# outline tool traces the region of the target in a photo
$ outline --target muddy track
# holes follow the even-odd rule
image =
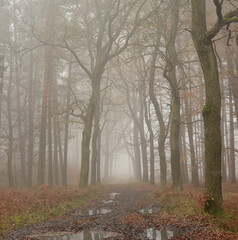
[[[101,191],[100,195],[96,201],[91,202],[83,208],[79,208],[69,212],[60,218],[49,221],[41,224],[28,227],[12,232],[3,239],[10,240],[14,239],[21,240],[89,240],[112,239],[160,239],[164,240],[171,239],[198,239],[196,238],[186,237],[186,232],[199,231],[198,228],[191,229],[191,227],[177,229],[172,226],[168,226],[162,230],[160,225],[156,224],[156,220],[158,220],[161,207],[158,202],[154,197],[154,192],[144,187],[132,185],[113,185],[107,186]]]

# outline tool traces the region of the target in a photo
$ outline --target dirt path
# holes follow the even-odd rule
[[[176,228],[174,224],[164,227],[160,227],[167,225],[164,218],[163,224],[159,221],[161,208],[154,196],[153,188],[137,185],[112,185],[106,187],[102,190],[99,198],[95,201],[90,203],[86,207],[69,212],[61,218],[52,220],[42,224],[21,229],[13,232],[4,238],[6,240],[15,239],[22,240],[20,239],[29,240],[37,239],[44,240],[89,240],[112,239],[160,239],[164,240],[171,239],[210,239],[205,237],[204,238],[192,237],[192,232],[204,231],[204,226],[191,225],[186,228]]]

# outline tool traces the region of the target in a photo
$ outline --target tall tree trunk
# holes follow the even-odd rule
[[[165,150],[165,146],[166,134],[164,121],[162,113],[160,109],[160,107],[156,97],[154,93],[154,89],[155,71],[155,67],[158,54],[157,52],[157,48],[155,48],[153,52],[152,58],[150,66],[149,88],[149,92],[150,98],[154,107],[157,119],[159,123],[160,128],[158,142],[159,151],[160,163],[160,183],[162,187],[166,186],[167,180],[166,181],[167,172],[166,159]],[[156,44],[157,46],[158,44],[158,39]]]
[[[141,169],[141,159],[140,150],[139,139],[138,128],[134,120],[133,121],[133,145],[135,160],[135,172],[137,181],[141,182],[140,181],[142,180]]]
[[[83,188],[87,187],[88,183],[89,169],[90,149],[90,144],[92,128],[92,125],[94,117],[95,111],[97,107],[97,102],[99,101],[100,87],[102,73],[99,69],[99,71],[95,71],[92,76],[92,92],[87,109],[85,118],[83,131],[82,136],[82,150],[81,148],[82,154],[81,153],[82,158],[82,162],[81,167],[80,177],[79,188]]]
[[[97,158],[97,183],[99,183],[100,185],[101,181],[101,129],[100,129],[98,137],[97,148],[98,148],[97,153],[98,153]]]
[[[194,187],[199,187],[199,180],[198,171],[198,167],[195,156],[194,144],[193,131],[193,127],[192,120],[193,122],[192,115],[192,110],[191,99],[189,103],[189,101],[187,97],[186,95],[184,100],[185,106],[185,114],[187,125],[188,134],[190,149],[191,167],[192,179],[192,183]],[[190,89],[190,93],[191,95],[191,91]]]
[[[173,188],[177,190],[183,190],[182,182],[181,178],[180,169],[180,149],[179,145],[180,119],[180,96],[178,84],[176,77],[176,73],[177,55],[175,45],[176,37],[178,29],[179,15],[179,0],[170,0],[171,18],[171,28],[169,34],[167,45],[167,68],[164,72],[164,76],[168,81],[171,87],[171,113],[170,136],[171,160],[172,179],[173,181]]]
[[[226,111],[225,107],[226,107],[223,103],[221,111],[222,112],[221,116],[223,116],[223,119],[221,119],[221,137],[222,141],[221,143],[222,147],[221,152],[221,170],[222,178],[222,182],[227,182],[226,165],[226,158],[227,152],[225,146],[226,148],[225,140],[226,136],[225,135],[227,134],[226,129],[226,124],[225,126],[226,120]]]
[[[54,181],[55,185],[58,185],[59,184],[58,171],[58,146],[57,129],[57,123],[55,114],[54,113],[53,120],[53,134],[54,150],[53,161],[54,177]]]
[[[230,139],[229,146],[230,150],[229,151],[230,158],[229,170],[231,183],[236,183],[236,169],[235,158],[235,154],[234,129],[234,120],[233,101],[231,100],[234,100],[235,111],[237,120],[238,120],[238,95],[237,93],[238,89],[238,85],[236,81],[235,72],[231,49],[226,46],[226,55],[228,72],[229,88],[229,102],[230,122]]]
[[[148,167],[147,150],[147,144],[145,135],[144,118],[144,106],[142,92],[141,86],[140,85],[139,96],[140,107],[139,116],[139,123],[138,125],[140,134],[141,146],[142,154],[143,172],[143,182],[148,182]]]
[[[150,184],[153,185],[154,185],[154,157],[154,135],[151,122],[150,109],[149,110],[147,106],[146,93],[146,89],[145,80],[143,83],[143,97],[145,113],[145,119],[147,127],[149,131],[149,135],[150,149]],[[149,103],[148,105],[150,105]]]
[[[28,134],[28,170],[27,181],[27,185],[29,188],[32,187],[32,170],[33,166],[34,148],[34,106],[35,100],[33,96],[34,96],[34,91],[35,89],[33,77],[33,51],[31,51],[29,61],[30,61],[29,68],[30,73],[29,76],[29,81],[28,85],[29,89],[28,102],[29,100],[28,115],[29,119]],[[32,49],[32,36],[31,38],[31,42],[30,45]]]
[[[8,165],[7,163],[8,169],[8,175],[9,187],[14,187],[13,175],[12,170],[12,164],[13,146],[13,129],[12,116],[12,112],[11,95],[12,89],[13,75],[12,77],[13,67],[12,50],[11,48],[10,59],[10,74],[7,92],[7,110],[8,128],[8,148],[7,152],[8,158]]]
[[[182,181],[184,183],[188,183],[189,181],[188,171],[187,156],[187,151],[185,130],[185,126],[183,126],[181,127],[180,136],[180,153],[181,151],[180,165]]]
[[[48,182],[49,186],[53,186],[53,166],[52,143],[52,96],[53,95],[49,94],[48,98]],[[51,90],[48,92],[51,93]]]
[[[230,123],[230,145],[229,143],[230,151],[230,158],[229,170],[231,183],[236,183],[236,169],[235,152],[234,129],[234,115],[233,108],[232,93],[231,86],[229,86],[229,101]]]
[[[22,129],[22,115],[20,91],[20,85],[19,66],[17,50],[18,45],[17,32],[17,27],[16,8],[16,4],[14,0],[14,36],[15,54],[15,67],[16,81],[16,85],[17,105],[17,109],[18,119],[17,123],[18,127],[19,143],[20,158],[21,166],[21,183],[24,187],[26,184],[26,173],[25,154],[25,140],[23,136]]]
[[[52,90],[53,98],[53,126],[54,146],[54,164],[53,162],[54,168],[54,181],[57,186],[59,183],[59,158],[60,160],[61,172],[61,176],[63,176],[63,156],[62,149],[60,132],[59,119],[58,111],[59,111],[58,103],[58,99],[57,82],[55,77],[54,75],[53,88],[53,92]]]
[[[42,109],[41,116],[40,131],[39,150],[38,173],[38,186],[44,185],[45,181],[45,172],[46,152],[46,140],[47,118],[47,109],[48,105],[47,102],[50,101],[49,94],[49,90],[51,87],[52,83],[52,79],[53,53],[53,47],[49,45],[46,45],[45,48],[44,56],[45,70],[44,83],[43,90]],[[45,33],[45,41],[48,42],[52,41],[53,37],[52,38],[53,28],[53,19],[54,5],[52,1],[48,0],[47,3],[46,10]]]
[[[0,128],[1,130],[2,122],[2,108],[3,104],[2,103],[3,98],[3,94],[4,78],[4,72],[5,68],[4,63],[4,52],[5,46],[6,45],[2,44],[0,46]]]
[[[67,172],[68,158],[68,143],[69,125],[70,105],[70,88],[72,79],[72,55],[71,55],[68,72],[67,88],[66,105],[66,109],[65,126],[64,143],[64,165],[63,167],[64,169],[62,178],[63,182],[63,186],[67,186]]]
[[[109,174],[109,159],[110,155],[109,157],[110,151],[110,137],[109,126],[109,122],[106,122],[105,129],[105,155],[104,170],[104,177],[107,178],[108,178]]]
[[[57,118],[57,137],[58,141],[59,153],[59,159],[60,163],[61,175],[62,185],[63,183],[64,167],[63,154],[62,143],[61,138],[61,134],[59,125],[59,121]]]
[[[95,185],[96,184],[97,176],[96,177],[97,172],[97,168],[98,150],[98,140],[100,129],[100,111],[99,102],[101,101],[98,101],[98,105],[97,103],[94,119],[94,129],[92,139],[92,151],[91,168],[91,184]]]
[[[192,36],[199,57],[205,80],[206,98],[206,102],[203,108],[205,143],[205,195],[211,196],[206,203],[205,210],[213,214],[218,214],[223,211],[222,201],[221,170],[221,134],[220,130],[221,108],[221,94],[217,61],[210,36],[206,35],[207,31],[206,22],[206,4],[205,0],[192,0]]]
[[[235,115],[238,122],[238,80],[237,82],[238,78],[238,49],[236,49],[235,54],[235,70],[236,70],[232,78],[232,91],[234,102],[235,111]],[[233,74],[234,70],[231,69],[233,69],[232,67],[233,63],[232,62],[231,60],[230,64],[232,63],[232,65],[230,65],[228,63],[228,70],[230,74]],[[229,54],[231,57],[231,51],[230,49]],[[230,78],[229,82],[231,80]],[[227,59],[228,61],[228,58]]]

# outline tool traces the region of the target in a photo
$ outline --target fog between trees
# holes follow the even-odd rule
[[[203,0],[165,0],[161,1],[147,0],[64,0],[2,0],[0,12],[0,146],[1,151],[0,172],[1,185],[13,187],[78,184],[81,189],[91,184],[110,182],[117,176],[129,177],[131,181],[155,183],[163,187],[172,183],[175,190],[183,190],[183,184],[190,182],[196,187],[205,183],[205,193],[208,197],[207,211],[215,214],[222,211],[222,181],[236,183],[237,165],[236,161],[237,153],[238,88],[238,54],[237,39],[238,5],[235,1]]]

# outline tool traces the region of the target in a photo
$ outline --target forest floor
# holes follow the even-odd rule
[[[238,221],[238,185],[224,185],[224,206],[225,212],[223,216],[218,217],[214,217],[203,212],[204,199],[202,194],[203,190],[201,187],[195,190],[189,185],[185,185],[185,190],[182,192],[174,192],[169,188],[161,190],[154,186],[139,184],[134,184],[128,185],[125,184],[121,185],[108,185],[96,187],[91,187],[84,190],[80,190],[46,189],[22,191],[18,190],[8,190],[0,191],[0,230],[5,240],[16,239],[21,240],[75,240],[126,239],[166,239],[238,239]],[[7,235],[5,234],[13,229],[17,229]]]

